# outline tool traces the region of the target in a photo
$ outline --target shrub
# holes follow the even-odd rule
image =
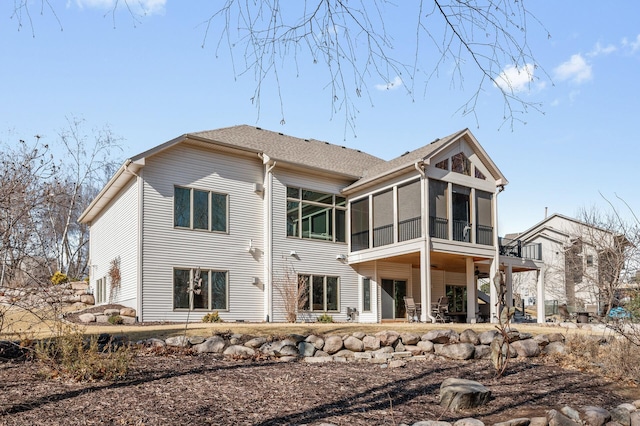
[[[321,323],[333,323],[334,321],[332,316],[325,313],[323,313],[323,314],[317,317],[317,321]]]
[[[119,325],[124,323],[124,322],[123,318],[119,315],[111,315],[113,316],[109,316],[108,321],[110,324],[115,325]]]
[[[60,271],[56,271],[52,277],[50,279],[52,283],[52,284],[57,285],[61,284],[66,283],[68,282],[68,278],[66,274],[65,274]]]
[[[219,315],[218,311],[214,311],[205,315],[202,319],[202,322],[209,323],[219,323],[223,322],[222,318]]]
[[[127,345],[116,345],[110,340],[99,346],[98,338],[94,336],[88,339],[77,329],[67,328],[58,337],[40,341],[35,345],[34,354],[35,358],[42,366],[41,373],[50,378],[61,377],[78,381],[111,380],[117,380],[125,377],[134,355]]]

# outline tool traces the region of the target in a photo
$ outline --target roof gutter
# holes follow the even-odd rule
[[[118,169],[114,175],[107,183],[80,216],[78,219],[78,223],[86,223],[85,219],[93,209],[99,201],[109,190],[122,174],[128,171],[128,166],[133,162],[131,159],[127,159],[122,166]]]

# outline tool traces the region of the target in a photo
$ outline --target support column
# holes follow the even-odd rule
[[[537,271],[537,296],[536,300],[537,312],[537,323],[546,323],[545,300],[545,293],[544,270],[544,264]]]
[[[420,322],[434,322],[434,320],[431,316],[431,284],[430,261],[430,250],[428,246],[428,239],[425,239],[425,244],[421,247],[420,254],[420,265],[421,301],[421,311]]]
[[[477,318],[476,313],[478,310],[477,300],[478,300],[477,292],[477,288],[474,271],[474,265],[473,258],[469,257],[466,257],[466,277],[467,299],[467,323],[476,323]]]
[[[498,257],[493,259],[490,268],[490,323],[498,323],[497,307],[498,297],[498,293],[496,289],[496,280],[499,280],[499,268]]]
[[[505,271],[506,297],[506,304],[509,308],[513,307],[513,272],[512,265],[508,264]]]

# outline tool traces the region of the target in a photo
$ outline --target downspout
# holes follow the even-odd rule
[[[431,285],[430,250],[430,244],[428,224],[428,179],[423,168],[428,165],[428,161],[423,160],[414,164],[415,168],[421,176],[423,202],[421,203],[422,225],[424,232],[424,244],[421,250],[421,305],[422,307],[421,320],[427,321],[427,319],[432,323],[436,323],[436,319],[431,315]],[[425,280],[425,289],[422,288],[422,281]]]
[[[272,275],[273,267],[273,254],[272,256],[273,238],[272,203],[273,203],[272,195],[273,179],[272,171],[276,165],[276,161],[272,161],[268,155],[260,153],[258,155],[265,167],[264,186],[264,194],[265,200],[264,204],[265,212],[264,218],[265,222],[264,229],[265,229],[264,248],[266,261],[264,266],[265,282],[265,291],[266,303],[264,304],[266,312],[265,319],[266,322],[273,322],[273,279]]]
[[[492,323],[496,323],[499,313],[496,305],[498,296],[495,284],[496,277],[500,277],[500,254],[498,232],[498,196],[504,189],[504,185],[500,179],[496,190],[492,206],[493,210],[493,227],[495,231],[493,236],[495,241],[493,241],[495,252],[494,257],[494,261],[492,265],[490,276],[490,317],[489,321]]]

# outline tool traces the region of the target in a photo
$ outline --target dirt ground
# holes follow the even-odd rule
[[[43,379],[38,373],[38,366],[31,363],[0,363],[0,425],[85,425],[101,424],[124,425],[276,425],[333,423],[339,425],[394,425],[425,420],[453,421],[466,417],[477,417],[487,424],[518,417],[544,416],[547,409],[569,406],[597,405],[607,408],[636,399],[630,394],[623,395],[604,379],[587,374],[529,361],[512,362],[505,378],[496,379],[490,363],[483,361],[414,361],[401,368],[382,368],[377,365],[356,362],[313,365],[302,362],[248,361],[231,361],[212,355],[173,354],[138,355],[127,378],[120,382],[78,383]],[[460,377],[480,381],[492,391],[492,400],[482,408],[460,413],[445,412],[438,404],[439,385],[447,377]]]

